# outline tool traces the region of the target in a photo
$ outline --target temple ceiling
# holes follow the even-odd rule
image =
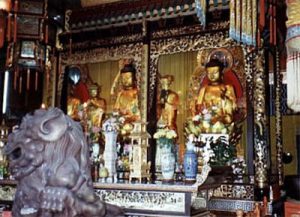
[[[84,7],[98,6],[97,5],[112,3],[119,2],[122,0],[81,0],[81,6]]]
[[[194,0],[121,0],[106,0],[102,1],[92,0],[81,0],[81,4],[93,4],[94,5],[83,7],[83,5],[79,7],[70,8],[71,10],[67,19],[69,30],[60,35],[60,39],[64,42],[70,41],[71,35],[73,43],[79,42],[83,40],[87,40],[91,41],[112,36],[120,36],[128,34],[140,34],[143,30],[143,23],[147,23],[147,28],[155,31],[174,28],[181,26],[189,26],[196,25],[203,26],[197,15],[197,7]],[[209,3],[207,7],[207,17],[208,23],[218,21],[224,21],[229,20],[229,0],[214,0]],[[63,0],[67,1],[71,0]]]

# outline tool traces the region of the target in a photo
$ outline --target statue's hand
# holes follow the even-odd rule
[[[62,212],[63,210],[64,209],[68,207],[72,207],[74,203],[75,202],[71,191],[66,188],[60,187],[46,187],[44,191],[42,192],[41,207],[44,211],[49,212]]]

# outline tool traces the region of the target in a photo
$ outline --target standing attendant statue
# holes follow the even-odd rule
[[[159,125],[163,125],[170,129],[175,130],[176,132],[177,128],[176,121],[177,115],[177,111],[179,103],[179,98],[178,94],[174,91],[170,89],[170,87],[174,80],[174,76],[170,75],[165,75],[160,78],[161,90],[159,99],[158,104],[158,112],[157,110],[158,117],[158,121]]]
[[[90,119],[92,128],[93,127],[96,127],[100,129],[103,121],[106,110],[106,101],[105,99],[100,97],[101,87],[96,83],[89,86],[89,92],[90,98],[87,102],[88,110],[88,118]]]

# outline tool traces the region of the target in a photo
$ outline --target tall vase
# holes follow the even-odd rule
[[[103,156],[104,157],[105,167],[108,171],[108,177],[113,178],[116,173],[116,167],[117,153],[117,149],[116,145],[117,141],[118,132],[114,131],[109,131],[111,132],[104,132],[105,138],[105,148]]]
[[[167,143],[163,144],[160,149],[161,153],[160,155],[161,159],[161,168],[162,176],[163,180],[168,181],[170,181],[174,179],[175,163],[175,156],[173,152],[173,147],[174,145],[172,140],[169,141],[169,144]]]
[[[161,143],[160,145],[159,141],[157,141],[156,146],[155,162],[155,172],[157,173],[161,173],[161,147],[160,149]]]
[[[188,181],[196,181],[197,172],[198,164],[197,155],[195,151],[194,150],[194,145],[192,142],[188,142],[187,145],[186,151],[184,157],[184,168],[185,180]]]

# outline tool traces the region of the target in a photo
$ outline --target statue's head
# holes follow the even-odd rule
[[[168,90],[170,86],[174,80],[174,76],[172,75],[167,74],[167,75],[160,76],[162,77],[160,79],[161,87],[163,90]]]
[[[135,67],[131,64],[128,64],[123,67],[120,72],[121,72],[121,79],[122,85],[125,89],[128,88],[134,87],[136,85],[136,81],[135,74],[136,76],[136,71]]]
[[[224,66],[222,62],[221,62],[217,59],[210,59],[205,66],[207,74],[208,79],[212,82],[217,82],[221,80],[222,78],[222,72],[224,68]]]
[[[37,110],[32,114],[27,114],[23,119],[21,125],[10,134],[8,138],[8,142],[4,149],[5,154],[8,156],[9,162],[9,168],[13,176],[18,180],[20,180],[35,171],[43,168],[43,164],[50,172],[51,170],[54,174],[62,164],[66,158],[80,159],[80,167],[87,164],[83,159],[87,156],[79,156],[85,151],[88,156],[88,150],[84,150],[84,144],[86,144],[80,124],[74,121],[57,108],[49,108],[48,110],[42,109]]]
[[[89,91],[90,97],[94,98],[96,97],[100,94],[101,90],[101,86],[99,84],[95,83],[91,85],[90,85],[88,89],[89,89]]]

